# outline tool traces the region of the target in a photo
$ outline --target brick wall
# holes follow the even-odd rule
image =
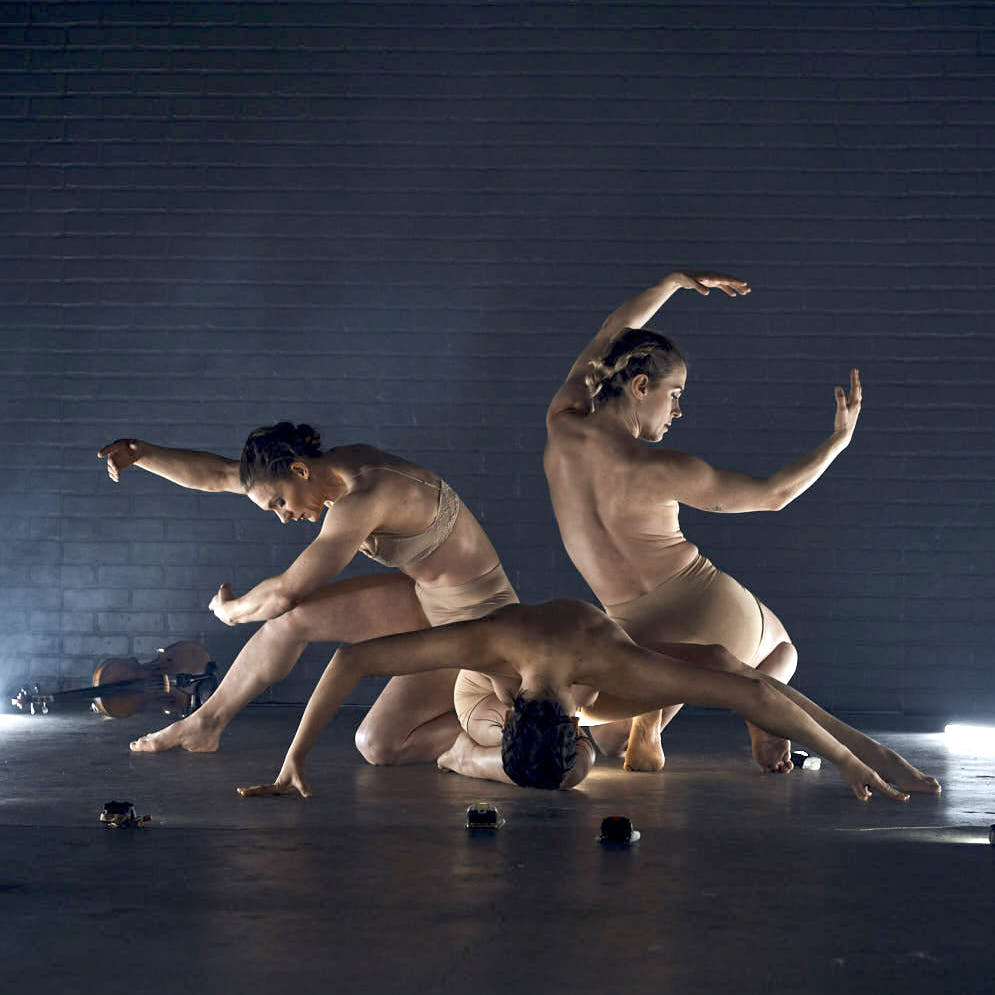
[[[991,664],[993,523],[991,277],[995,204],[995,7],[978,3],[574,3],[48,2],[0,3],[0,375],[6,442],[0,509],[5,529],[0,566],[0,679],[29,674],[84,679],[104,655],[139,655],[175,639],[200,638],[226,664],[249,632],[224,629],[205,608],[221,580],[242,589],[285,566],[303,542],[237,496],[188,493],[138,471],[111,485],[94,451],[120,434],[235,456],[249,428],[283,418],[312,421],[330,444],[366,440],[428,465],[449,479],[485,524],[524,600],[589,593],[560,548],[540,469],[545,403],[607,311],[676,266],[712,266],[749,278],[756,291],[741,301],[683,295],[654,323],[680,340],[692,359],[684,418],[667,441],[721,465],[766,474],[822,441],[832,425],[833,385],[861,367],[866,405],[854,444],[813,489],[781,513],[728,517],[685,512],[685,533],[780,614],[801,651],[799,685],[834,707],[989,714],[995,705]],[[321,646],[271,696],[302,701],[330,652]]]

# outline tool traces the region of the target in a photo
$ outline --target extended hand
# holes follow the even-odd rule
[[[294,764],[285,763],[275,783],[244,787],[237,787],[236,791],[243,797],[266,797],[287,795],[296,792],[303,798],[311,797],[311,789],[303,777],[303,771]]]
[[[230,583],[225,583],[220,586],[218,591],[211,600],[209,604],[209,609],[220,621],[229,626],[234,626],[237,624],[231,618],[228,613],[227,603],[233,601],[234,597]]]
[[[97,454],[98,458],[107,460],[107,468],[108,474],[113,481],[118,482],[120,477],[120,472],[137,461],[140,457],[138,442],[133,439],[119,439],[102,448]]]
[[[875,790],[891,800],[899,802],[908,802],[909,794],[896,788],[885,780],[875,771],[857,758],[853,756],[852,760],[840,764],[840,772],[849,785],[858,799],[865,802],[869,800]]]
[[[682,289],[693,289],[705,296],[709,295],[711,287],[718,288],[731,297],[749,294],[751,289],[748,283],[732,276],[708,271],[704,272],[675,272],[670,276]]]
[[[851,369],[850,374],[850,393],[848,398],[842,386],[835,386],[836,408],[834,432],[843,435],[848,439],[852,436],[859,416],[861,406],[862,392],[858,369]]]

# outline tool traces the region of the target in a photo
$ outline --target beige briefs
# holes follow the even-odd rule
[[[477,578],[462,585],[447,587],[428,587],[416,582],[415,593],[429,622],[433,627],[454,622],[483,618],[501,606],[518,602],[518,598],[508,579],[502,566],[498,564],[494,568]]]
[[[699,555],[689,566],[653,590],[631,601],[605,607],[606,612],[636,642],[651,648],[655,643],[678,642],[721,645],[746,664],[754,666],[758,663],[764,631],[764,618],[760,603],[756,597],[730,576],[720,571],[704,556]]]

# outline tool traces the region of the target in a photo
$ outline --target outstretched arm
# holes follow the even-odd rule
[[[590,371],[590,362],[599,360],[606,355],[616,337],[626,328],[642,328],[673,294],[682,289],[692,289],[706,297],[715,286],[731,297],[748,294],[751,289],[746,282],[726,275],[710,272],[673,272],[658,283],[625,302],[606,318],[597,334],[574,363],[565,381],[551,402],[546,419],[566,410],[583,414],[589,412],[591,399],[584,379]]]
[[[183,487],[205,491],[243,493],[239,477],[239,463],[235,461],[209,452],[164,448],[136,439],[119,439],[98,450],[97,458],[106,459],[108,475],[117,483],[120,478],[120,473],[129,466],[136,465]]]
[[[774,735],[799,742],[833,762],[861,801],[868,800],[873,789],[898,802],[908,800],[907,790],[939,792],[939,784],[908,765],[897,754],[830,715],[795,690],[763,674],[731,661],[720,669],[689,664],[672,656],[659,654],[630,642],[618,644],[618,651],[605,655],[601,668],[611,668],[599,676],[612,693],[601,693],[589,713],[598,722],[644,713],[677,702],[730,708],[748,721]],[[587,678],[597,687],[598,676]],[[903,790],[893,787],[888,780],[898,783]]]
[[[740,472],[719,469],[694,456],[679,452],[661,451],[653,471],[659,479],[659,489],[680,502],[702,510],[731,513],[780,510],[815,483],[850,443],[860,413],[862,393],[858,370],[852,369],[849,397],[841,386],[835,387],[836,411],[833,432],[824,442],[810,452],[766,478],[757,478]]]
[[[355,657],[349,658],[349,648],[343,647],[335,652],[310,698],[296,733],[275,782],[268,784],[235,788],[242,797],[257,797],[290,794],[296,791],[303,797],[310,797],[311,791],[304,775],[306,759],[321,733],[356,686],[363,675],[355,664]]]
[[[323,731],[363,676],[400,676],[440,669],[460,669],[468,658],[483,668],[488,658],[487,618],[375,639],[338,649],[318,683],[307,705],[275,783],[235,789],[243,796],[283,795],[296,791],[306,798],[311,794],[304,777],[306,759]]]

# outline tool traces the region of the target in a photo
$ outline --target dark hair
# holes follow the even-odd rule
[[[507,717],[502,736],[502,759],[504,770],[512,781],[518,785],[549,789],[557,789],[576,763],[576,728],[571,716],[567,714],[558,700],[547,698],[528,698],[518,695],[514,701],[514,711]]]
[[[308,424],[297,425],[284,421],[275,425],[260,427],[250,433],[243,447],[240,460],[240,482],[246,490],[257,480],[271,480],[289,476],[291,463],[298,460],[318,457],[322,454],[320,434]]]
[[[686,363],[685,358],[672,340],[660,333],[647,329],[626,328],[614,341],[608,353],[600,360],[591,360],[592,372],[587,375],[585,381],[597,406],[607,400],[621,395],[626,384],[639,374],[647,374],[651,387],[655,385],[679,363]]]

